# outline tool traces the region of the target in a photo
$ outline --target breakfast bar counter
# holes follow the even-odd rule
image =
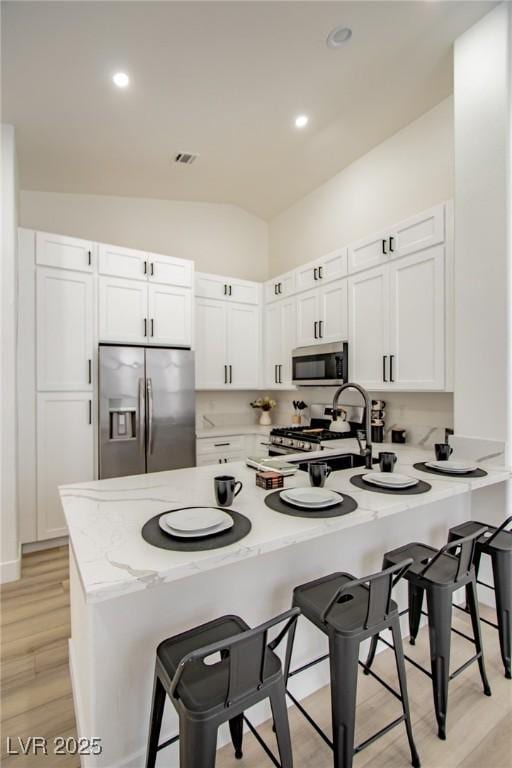
[[[384,494],[354,487],[349,478],[365,471],[363,467],[331,473],[325,486],[355,499],[358,509],[340,517],[310,519],[281,514],[264,505],[265,491],[255,485],[254,471],[241,462],[223,465],[221,472],[243,481],[243,489],[231,508],[251,520],[251,531],[241,540],[223,548],[197,552],[171,551],[152,546],[141,537],[141,529],[149,519],[165,511],[190,506],[215,506],[213,478],[220,473],[217,465],[113,479],[61,487],[60,492],[70,534],[72,635],[70,642],[71,671],[79,736],[101,738],[102,754],[85,758],[82,765],[138,768],[144,763],[155,651],[160,640],[223,614],[236,613],[253,626],[289,607],[293,586],[333,571],[346,570],[360,577],[380,568],[383,552],[416,539],[438,547],[446,542],[448,528],[471,517],[495,524],[504,517],[508,469],[482,464],[488,475],[476,478],[439,476],[418,471],[413,464],[433,458],[430,452],[414,447],[379,445],[378,450],[394,449],[398,456],[397,471],[428,482],[432,489],[417,495]],[[296,662],[309,661],[322,649],[318,635],[299,623],[296,646]],[[327,682],[327,670],[317,667],[301,677],[295,688],[301,698]],[[308,454],[308,459],[358,450],[355,441],[340,439],[319,454]],[[161,737],[167,739],[178,730],[174,710],[168,706]],[[308,473],[300,471],[284,480],[285,488],[308,487]],[[169,768],[178,766],[177,750],[173,747],[161,754]],[[255,723],[269,716],[263,705],[252,715]],[[406,594],[402,585],[397,598],[405,604]],[[219,744],[227,738],[220,732]]]

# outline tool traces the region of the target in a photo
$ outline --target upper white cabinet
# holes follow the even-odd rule
[[[128,248],[99,244],[99,274],[128,279],[147,280],[151,282],[190,288],[193,286],[194,265],[191,261],[163,255],[150,253]]]
[[[335,251],[316,261],[312,262],[300,267],[296,271],[296,290],[299,291],[305,290],[316,286],[320,286],[330,281],[338,279],[347,275],[348,269],[348,257],[346,247]]]
[[[320,343],[327,343],[337,341],[346,341],[348,337],[348,290],[347,279],[342,279],[329,283],[320,289],[314,289],[300,294],[296,297],[297,305],[297,346],[304,346]]]
[[[78,272],[42,267],[37,270],[36,298],[37,387],[40,391],[87,390],[92,388],[93,342],[94,335],[93,290],[93,276]]]
[[[36,232],[36,264],[39,265],[86,272],[92,272],[95,266],[96,254],[96,245],[91,241],[43,232]]]
[[[67,529],[59,496],[58,485],[90,481],[94,479],[94,451],[93,406],[92,393],[42,393],[37,396],[37,539],[42,540],[67,534]]]
[[[445,210],[443,205],[439,205],[415,215],[400,223],[350,245],[348,249],[349,269],[351,273],[363,270],[425,249],[443,242],[445,237]]]
[[[295,292],[295,271],[293,271],[274,278],[266,282],[264,288],[265,301],[268,303],[290,296]]]
[[[166,285],[150,285],[148,293],[148,331],[150,343],[173,346],[190,346],[192,339],[192,295],[190,290]]]
[[[196,384],[199,389],[216,389],[223,388],[227,383],[227,331],[226,306],[224,302],[204,299],[196,299]]]
[[[384,389],[388,379],[387,370],[389,359],[389,269],[387,264],[364,272],[349,279],[349,379],[374,390]]]
[[[197,297],[213,299],[219,299],[248,304],[259,304],[260,300],[261,290],[260,284],[256,283],[223,276],[201,273],[197,273],[195,291]]]
[[[291,354],[292,350],[296,345],[296,299],[292,297],[272,303],[266,310],[264,318],[265,322],[265,385],[292,387]]]
[[[235,304],[227,306],[228,340],[228,382],[230,387],[242,389],[249,389],[260,385],[260,343],[261,335],[260,331],[261,315],[259,307],[239,304]]]
[[[193,262],[186,260],[157,254],[147,253],[147,271],[149,282],[160,283],[180,287],[193,288],[194,276]]]
[[[146,341],[149,330],[148,325],[148,288],[146,282],[110,277],[99,277],[99,340],[106,342],[142,343]]]

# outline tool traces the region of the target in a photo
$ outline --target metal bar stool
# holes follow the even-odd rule
[[[293,768],[293,763],[281,661],[273,651],[295,625],[300,610],[292,609],[252,629],[240,617],[232,615],[222,617],[162,641],[157,648],[153,695],[151,711],[146,768],[154,768],[158,751],[180,739],[180,768],[214,768],[216,756],[217,731],[220,725],[228,720],[236,758],[242,758],[243,724],[244,720],[275,766],[279,768]],[[280,758],[280,763],[244,715],[244,711],[265,698],[270,699]],[[170,697],[179,717],[179,734],[159,745],[159,739],[166,694]],[[274,640],[268,642],[268,631],[286,621]]]
[[[329,637],[329,653],[291,672],[290,668],[296,625],[292,627],[288,639],[285,664],[285,680],[328,658],[330,662],[332,727],[333,741],[329,739],[297,699],[287,690],[289,697],[327,744],[334,750],[334,768],[351,768],[354,756],[397,725],[404,721],[410,748],[412,766],[419,768],[420,762],[413,738],[408,699],[398,608],[391,596],[393,587],[407,570],[412,560],[406,559],[380,572],[358,579],[348,573],[335,573],[294,588],[293,606],[300,608],[302,614]],[[403,714],[357,746],[354,745],[358,664],[364,666],[359,660],[359,648],[362,641],[386,628],[392,629],[400,694],[372,671],[371,675],[402,703]]]
[[[499,527],[486,525],[475,521],[469,521],[449,529],[449,542],[469,535],[485,526],[488,530],[476,540],[474,560],[476,583],[495,591],[497,623],[481,618],[480,620],[498,630],[500,649],[506,678],[511,680],[511,649],[512,627],[512,530],[506,530],[512,524],[512,516],[509,516]],[[493,575],[493,585],[480,581],[478,577],[481,558],[482,554],[489,555],[491,559]],[[455,608],[463,610],[459,605]],[[469,596],[466,604],[469,606]]]
[[[407,655],[406,659],[432,679],[434,702],[439,738],[446,739],[446,724],[449,681],[461,673],[474,661],[478,662],[484,693],[490,697],[491,693],[484,665],[473,559],[476,539],[484,532],[485,528],[480,528],[471,535],[446,544],[439,550],[421,543],[411,543],[384,554],[383,567],[388,567],[406,557],[413,559],[413,563],[405,575],[409,589],[409,607],[399,615],[409,613],[410,644],[414,646],[422,614],[428,617],[431,666],[430,672]],[[452,627],[452,594],[463,586],[467,586],[473,633],[473,638]],[[450,674],[450,648],[452,631],[473,643],[477,652],[460,667]],[[371,643],[365,670],[368,674],[373,661],[378,640],[391,647],[385,639],[375,635]],[[423,595],[427,595],[427,613],[422,611]]]

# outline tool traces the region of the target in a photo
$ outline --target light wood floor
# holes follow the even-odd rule
[[[68,556],[66,547],[24,555],[21,581],[1,587],[1,684],[2,768],[52,768],[60,766],[75,768],[79,765],[77,757],[33,756],[5,756],[6,737],[35,735],[49,738],[76,734],[68,666],[69,606]],[[496,631],[483,624],[487,669],[493,693],[491,698],[483,696],[475,664],[452,682],[450,687],[447,742],[441,742],[436,736],[430,680],[411,665],[407,665],[409,689],[415,737],[423,768],[512,768],[512,682],[505,679],[499,656]],[[399,714],[399,703],[373,679],[360,675],[358,683],[357,742],[363,740]],[[296,768],[332,768],[332,757],[329,749],[294,708],[289,711]],[[400,725],[356,757],[353,768],[405,768],[410,765],[406,738]],[[272,765],[250,734],[244,737],[244,760],[236,761],[229,746],[218,752],[217,768],[263,768]],[[304,702],[324,730],[329,733],[330,708],[328,690],[323,688]],[[394,662],[390,650],[376,656],[375,671],[395,686]],[[461,664],[472,653],[472,645],[453,634],[452,669]],[[428,663],[428,639],[426,631],[422,630],[415,648],[405,647],[422,664]],[[456,610],[455,625],[471,634],[466,616]],[[270,725],[266,724],[258,730],[273,749],[275,744]],[[166,765],[162,752],[159,765]]]

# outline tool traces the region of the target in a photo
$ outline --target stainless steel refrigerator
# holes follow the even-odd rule
[[[99,345],[99,479],[195,466],[195,394],[194,353],[190,350],[154,347]]]

